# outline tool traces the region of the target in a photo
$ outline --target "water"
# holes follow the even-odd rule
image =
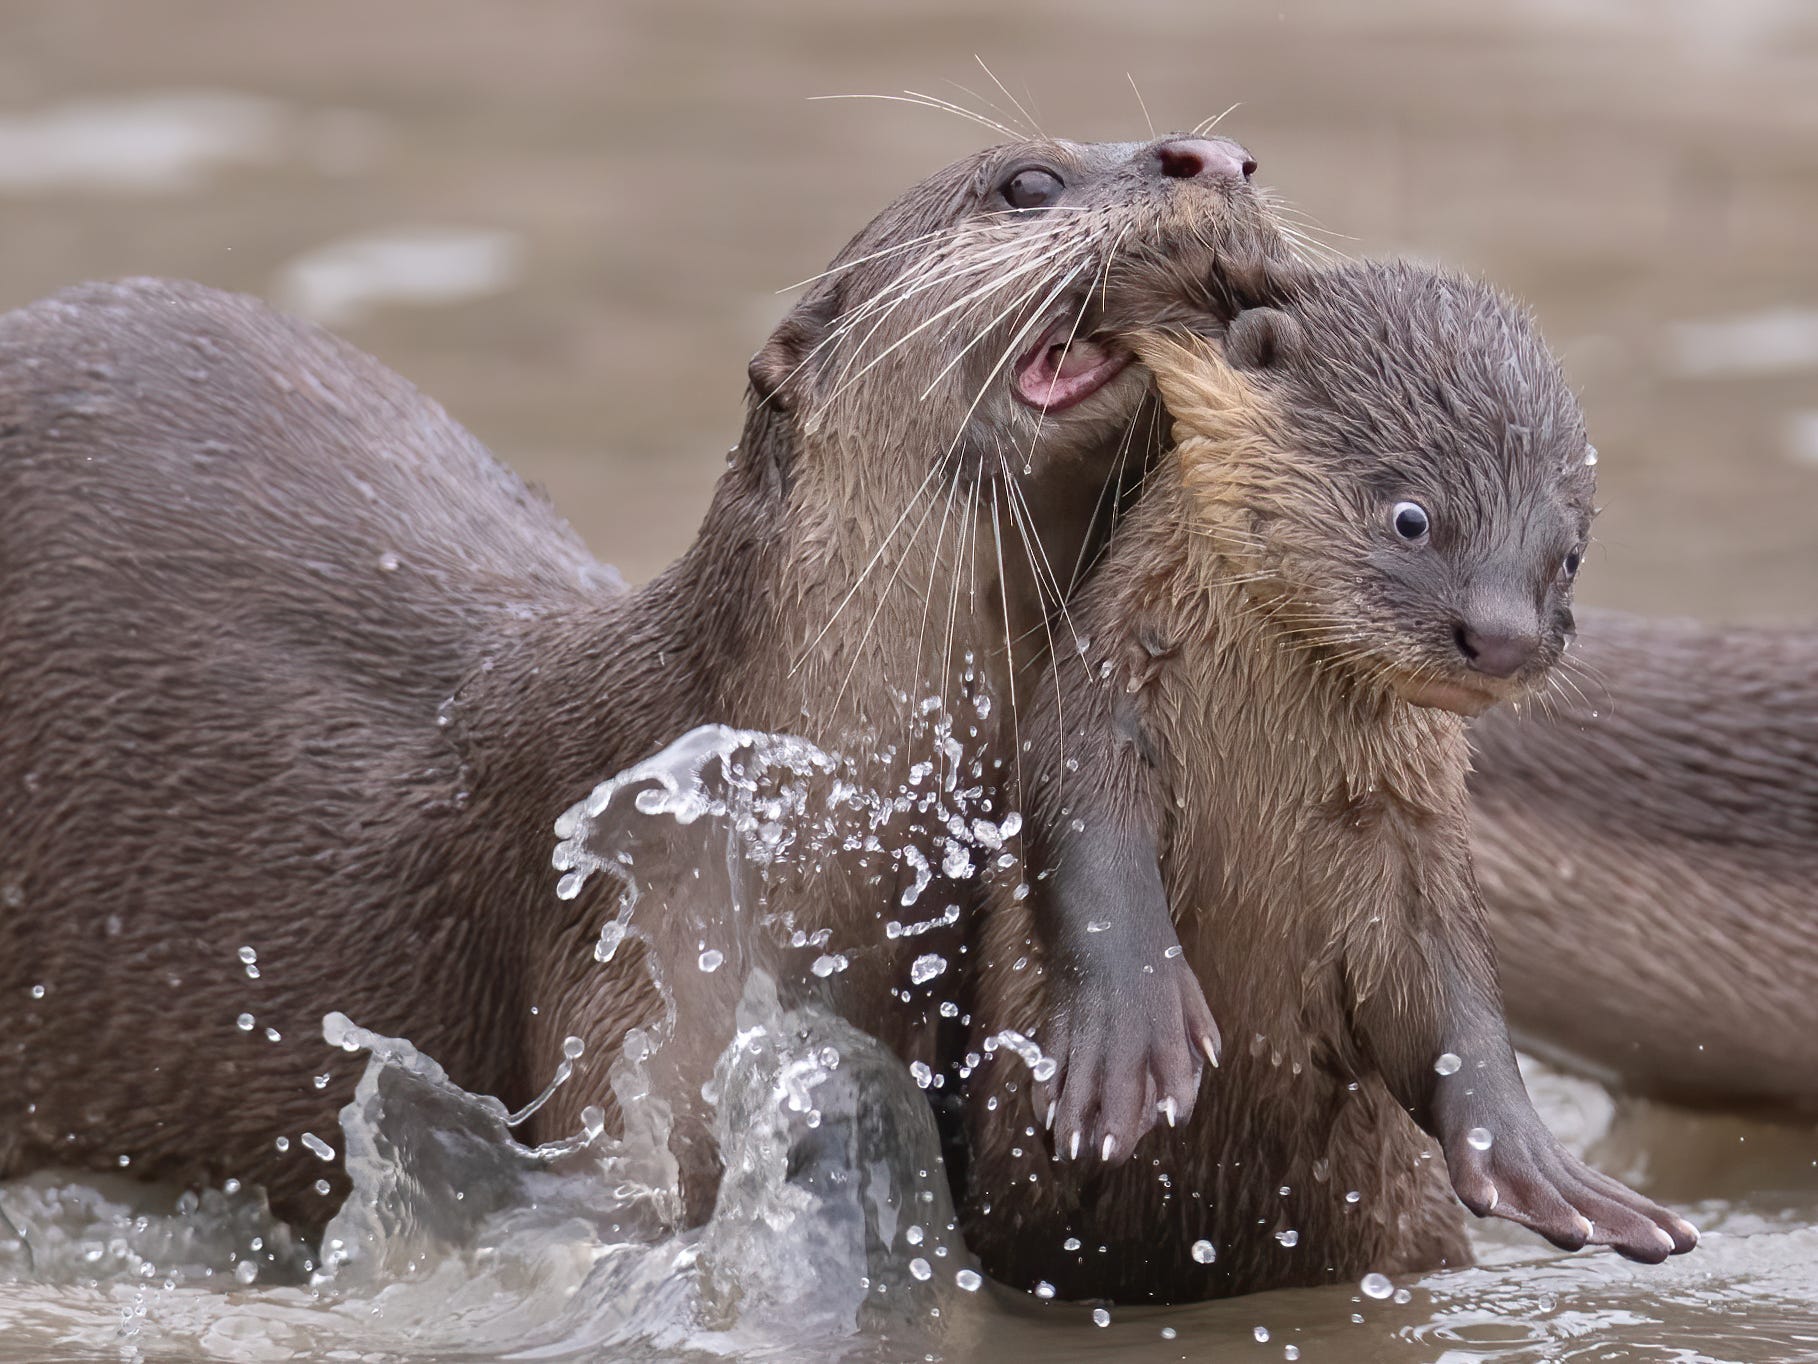
[[[1264,176],[1355,251],[1405,250],[1484,272],[1531,300],[1584,396],[1606,505],[1582,593],[1590,602],[1727,619],[1810,619],[1818,562],[1818,373],[1811,336],[1818,311],[1818,13],[1794,0],[1705,3],[1282,0],[1274,4],[934,2],[904,13],[818,0],[764,6],[549,0],[534,12],[437,0],[252,7],[207,0],[20,0],[0,19],[0,305],[14,306],[79,278],[149,272],[191,276],[316,311],[440,398],[556,501],[601,554],[643,579],[686,544],[739,423],[743,364],[787,302],[774,291],[819,270],[849,233],[905,184],[983,139],[964,121],[890,104],[808,103],[818,94],[987,86],[978,52],[1055,132],[1091,138],[1143,135],[1129,71],[1159,125],[1181,125],[1242,101],[1225,125],[1258,151]],[[1396,1284],[1380,1299],[1362,1285],[1166,1311],[1108,1311],[958,1289],[943,1262],[860,1207],[791,1185],[775,1162],[806,1116],[782,1107],[826,1045],[843,1060],[810,1088],[829,1131],[865,1096],[891,1119],[890,1168],[872,1188],[909,1199],[934,1152],[915,1078],[814,1010],[746,993],[764,976],[728,942],[688,942],[687,973],[719,983],[770,1050],[732,1053],[720,1103],[752,1104],[751,1178],[700,1234],[675,1233],[656,1129],[546,1159],[516,1148],[493,1106],[428,1079],[427,1060],[386,1041],[343,1131],[316,1133],[364,1171],[341,1222],[360,1253],[328,1278],[247,1192],[149,1193],[125,1179],[17,1180],[0,1197],[0,1358],[27,1360],[568,1357],[1146,1359],[1446,1360],[1634,1359],[1780,1361],[1818,1358],[1818,1134],[1616,1101],[1596,1086],[1535,1072],[1543,1112],[1602,1166],[1693,1214],[1708,1233],[1699,1252],[1653,1270],[1597,1254],[1566,1257],[1501,1228],[1480,1241],[1486,1267]],[[861,1316],[852,1287],[869,1269],[925,1298],[903,1317]],[[478,1213],[451,1195],[497,1185],[512,1196]],[[587,1169],[609,1159],[628,1175],[601,1198]],[[801,977],[835,944],[773,962]],[[939,913],[925,904],[899,912],[907,932]]]
[[[1818,1359],[1818,1143],[1810,1134],[1622,1109],[1598,1086],[1532,1070],[1541,1108],[1572,1145],[1659,1196],[1687,1205],[1707,1234],[1695,1255],[1651,1269],[1598,1253],[1563,1258],[1510,1227],[1484,1228],[1481,1268],[1169,1310],[1094,1308],[1005,1293],[984,1284],[959,1237],[922,1076],[818,1004],[811,956],[762,902],[766,876],[853,836],[842,811],[869,828],[889,802],[829,776],[846,766],[798,740],[708,726],[604,784],[558,822],[553,860],[570,875],[618,877],[625,891],[594,955],[608,959],[632,936],[659,953],[676,916],[721,959],[713,973],[688,958],[660,970],[670,1009],[705,1009],[698,979],[733,990],[724,1046],[706,1084],[666,1055],[667,1028],[627,1035],[609,1078],[628,1121],[622,1138],[605,1135],[595,1108],[571,1136],[529,1149],[510,1130],[524,1115],[453,1085],[432,1057],[335,1013],[323,1020],[326,1040],[369,1059],[336,1140],[307,1132],[299,1140],[326,1160],[339,1144],[354,1188],[314,1248],[271,1219],[256,1189],[157,1192],[127,1181],[42,1174],[0,1186],[0,1357],[41,1360],[516,1359],[964,1359],[1035,1350],[1059,1358],[1172,1358],[1242,1341],[1313,1360]],[[711,1218],[685,1228],[675,1131],[688,1111],[704,1113],[727,1169]],[[1026,1037],[997,1037],[1038,1072],[1049,1063]],[[1736,1153],[1715,1168],[1684,1157],[1727,1145]],[[581,1051],[571,1038],[552,1089]]]
[[[807,780],[835,765],[801,741],[709,727],[610,781],[560,821],[557,865],[621,877],[626,893],[596,955],[605,960],[630,935],[660,947],[649,921],[691,911],[695,928],[742,968],[722,1054],[698,1096],[664,1049],[668,1028],[628,1034],[609,1081],[628,1119],[622,1138],[606,1136],[592,1107],[573,1136],[528,1149],[510,1131],[529,1114],[462,1090],[407,1039],[376,1035],[337,1013],[324,1019],[325,1040],[369,1059],[339,1133],[353,1190],[312,1250],[270,1219],[255,1191],[212,1191],[165,1200],[130,1185],[40,1176],[1,1187],[0,1353],[20,1358],[289,1359],[296,1353],[357,1359],[778,1357],[897,1358],[903,1349],[937,1353],[978,1309],[981,1279],[957,1236],[933,1118],[923,1095],[894,1056],[810,1000],[790,1005],[768,968],[789,942],[748,893],[767,863],[804,847],[819,830]],[[703,1102],[726,1171],[711,1219],[686,1229],[673,1131],[677,1114]],[[701,1008],[698,997],[663,981],[672,1008]],[[581,1043],[570,1038],[554,1083],[564,1082]],[[794,806],[787,836],[775,834],[779,799]],[[326,1161],[333,1146],[308,1132],[300,1141]],[[842,786],[836,807],[872,809]]]

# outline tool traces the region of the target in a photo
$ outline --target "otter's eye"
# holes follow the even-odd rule
[[[1412,502],[1402,502],[1395,505],[1392,512],[1392,524],[1397,534],[1406,541],[1417,541],[1426,536],[1430,528],[1428,513],[1419,504]]]
[[[1065,187],[1059,176],[1044,168],[1027,168],[1017,172],[1006,181],[1000,191],[1006,202],[1014,209],[1029,209],[1047,206],[1058,199]]]
[[[1566,555],[1563,564],[1565,576],[1569,579],[1574,578],[1581,564],[1581,552],[1575,549]]]

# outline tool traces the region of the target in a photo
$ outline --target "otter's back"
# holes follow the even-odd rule
[[[248,300],[191,285],[148,281],[81,287],[0,318],[0,1027],[0,1091],[17,1100],[0,1119],[0,1172],[41,1158],[81,1164],[130,1149],[138,1172],[193,1177],[195,1153],[169,1113],[244,1114],[210,1132],[224,1171],[305,1189],[316,1173],[267,1171],[253,1159],[275,1114],[307,1115],[336,1098],[311,1089],[324,1009],[335,1006],[382,1030],[403,1027],[477,1088],[506,1083],[511,1038],[467,1036],[464,987],[431,984],[446,963],[499,960],[511,945],[476,878],[439,856],[465,818],[470,774],[436,709],[528,616],[573,610],[616,589],[557,516],[445,414],[392,372],[323,332]],[[279,1062],[245,1051],[280,1044],[234,1025],[244,1008],[292,1049]],[[238,965],[237,946],[254,945],[269,968],[255,987]],[[340,976],[300,969],[314,959],[361,966]]]
[[[22,634],[43,627],[83,666],[82,644],[188,656],[237,635],[241,650],[281,655],[285,669],[317,668],[372,685],[375,697],[444,675],[476,617],[501,606],[607,588],[609,577],[552,511],[445,413],[392,371],[322,331],[249,299],[181,282],[133,281],[77,287],[0,319],[0,677]]]

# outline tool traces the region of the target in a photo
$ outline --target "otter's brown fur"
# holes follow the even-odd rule
[[[1805,1116],[1818,1115],[1818,634],[1809,629],[1721,627],[1587,610],[1568,678],[1542,706],[1489,715],[1472,727],[1474,852],[1498,947],[1510,1020],[1524,1045],[1632,1091],[1676,1101]]]
[[[1404,267],[1367,266],[1334,273],[1234,324],[1222,347],[1146,345],[1182,443],[1158,468],[1070,618],[1090,643],[1086,669],[1055,663],[1067,685],[1060,720],[1040,729],[1029,813],[1036,866],[1028,899],[1007,898],[985,918],[975,1048],[1006,1027],[1035,1035],[1062,1069],[1041,1085],[1000,1049],[979,1076],[967,1234],[992,1272],[1025,1287],[1046,1280],[1065,1296],[1182,1300],[1461,1263],[1470,1255],[1450,1183],[1472,1210],[1512,1218],[1569,1247],[1596,1241],[1651,1261],[1695,1243],[1691,1227],[1566,1154],[1531,1109],[1503,1023],[1490,941],[1469,858],[1464,720],[1429,700],[1466,705],[1528,687],[1556,658],[1570,627],[1570,579],[1592,510],[1582,421],[1556,367],[1522,317],[1484,287]],[[1125,1114],[1117,1097],[1180,1018],[1173,995],[1188,972],[1202,984],[1229,1041],[1196,1104],[1146,1135],[1163,1082],[1135,1090],[1150,1113]],[[1474,674],[1461,642],[1485,615],[1527,624],[1527,661],[1501,679]],[[1399,545],[1389,531],[1402,497],[1432,508],[1430,535]],[[1164,899],[1151,877],[1104,874],[1159,864]]]
[[[1085,340],[1095,330],[1220,307],[1223,266],[1278,253],[1271,217],[1226,144],[1145,144],[1029,143],[992,148],[930,177],[859,234],[754,359],[748,423],[690,551],[649,585],[626,594],[546,506],[436,407],[367,356],[255,302],[190,285],[146,281],[82,287],[0,318],[0,1177],[55,1162],[200,1183],[232,1176],[266,1185],[285,1216],[316,1224],[335,1206],[310,1188],[326,1169],[296,1138],[332,1130],[360,1064],[321,1041],[325,1011],[413,1039],[463,1085],[521,1103],[552,1071],[568,1033],[586,1041],[582,1066],[532,1126],[573,1132],[582,1105],[616,1107],[603,1081],[625,1031],[659,1012],[635,953],[599,967],[589,949],[611,904],[604,881],[566,904],[552,897],[552,818],[596,781],[706,721],[789,730],[850,754],[902,740],[870,776],[886,788],[937,743],[912,710],[921,697],[1008,696],[1015,671],[1039,666],[1043,621],[1065,583],[1033,567],[1082,561],[1117,470],[1139,471],[1154,443],[1146,379],[1133,367],[1064,412],[1018,400],[1010,359],[1039,335]],[[836,1005],[910,1057],[932,1056],[933,1004],[892,1000],[910,944],[886,941],[876,921],[896,890],[875,872],[846,869],[820,879],[802,921],[839,923],[872,944],[833,985]],[[703,1080],[731,1029],[704,1001],[672,1045],[677,1067]],[[1014,716],[1003,703],[963,743],[994,791]],[[714,1162],[700,1113],[680,1112],[677,1138],[695,1192],[710,1193]],[[1061,187],[1044,208],[1008,205],[1004,178],[1035,163]],[[255,950],[261,975],[250,981],[237,952]]]

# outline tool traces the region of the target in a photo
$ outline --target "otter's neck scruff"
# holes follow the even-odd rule
[[[524,1103],[577,1034],[587,1046],[574,1078],[532,1122],[543,1133],[574,1131],[583,1105],[615,1106],[604,1073],[627,1031],[661,1010],[636,952],[600,966],[590,951],[613,902],[605,879],[566,903],[553,898],[550,822],[593,783],[706,722],[789,731],[846,754],[884,754],[868,778],[885,783],[952,741],[988,801],[1008,801],[1017,698],[1048,653],[1048,620],[1093,556],[1118,496],[1152,457],[1159,425],[1142,368],[1109,338],[1125,330],[1235,311],[1243,280],[1288,259],[1244,151],[1227,141],[1174,137],[1141,144],[1028,143],[992,148],[940,172],[881,214],[818,279],[753,362],[750,418],[692,548],[647,587],[626,594],[550,510],[433,405],[365,355],[249,300],[173,282],[81,287],[0,319],[0,1024],[0,1176],[48,1164],[130,1169],[152,1178],[265,1183],[279,1212],[309,1226],[333,1210],[298,1133],[331,1130],[359,1065],[319,1041],[327,1010],[416,1042],[465,1087]],[[930,1010],[897,1002],[907,945],[884,943],[879,920],[895,886],[834,868],[800,910],[805,926],[836,921],[878,943],[835,983],[838,1005],[911,1058],[930,1054]],[[707,1067],[727,1037],[680,1017],[676,1055]],[[678,1128],[693,1189],[711,1188],[712,1153],[684,1114]],[[249,983],[241,946],[255,947],[262,975]]]

